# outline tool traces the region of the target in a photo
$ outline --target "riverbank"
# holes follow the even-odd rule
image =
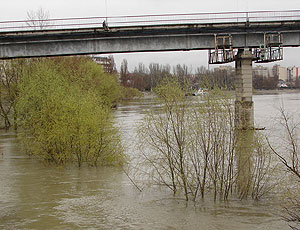
[[[263,90],[253,89],[253,95],[275,95],[284,93],[285,94],[296,93],[300,93],[300,89],[279,89],[267,90]],[[151,98],[155,97],[155,94],[152,92],[143,92],[143,97],[146,98]],[[231,92],[235,92],[233,89]]]
[[[285,94],[294,93],[300,93],[300,89],[282,89],[266,90],[261,90],[253,89],[253,95],[273,95],[285,93]]]

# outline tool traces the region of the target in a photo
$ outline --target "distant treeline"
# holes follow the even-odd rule
[[[212,70],[208,70],[205,66],[197,67],[194,72],[193,69],[184,64],[179,64],[175,66],[172,66],[168,64],[163,65],[158,63],[150,63],[148,67],[144,63],[139,63],[132,73],[128,69],[128,61],[125,59],[122,60],[120,71],[120,80],[122,85],[126,87],[131,87],[136,88],[141,91],[150,91],[158,85],[163,79],[167,78],[177,80],[181,86],[193,90],[201,88],[221,88],[234,89],[234,79],[235,73],[233,68],[226,68],[222,69],[218,68]]]
[[[175,80],[179,82],[181,86],[193,90],[201,88],[224,88],[232,90],[235,88],[234,77],[235,79],[235,68],[227,65],[209,69],[204,66],[197,67],[196,69],[183,64],[178,64],[174,66],[167,64],[151,63],[147,66],[141,62],[135,67],[133,71],[129,71],[128,66],[128,60],[123,59],[119,73],[121,84],[126,87],[130,87],[135,88],[141,91],[150,91],[156,87],[162,80],[166,78]],[[266,76],[257,71],[253,71],[253,89],[274,89],[278,88],[279,78],[279,74],[274,67],[273,74]],[[300,88],[299,80],[298,77],[294,83],[287,83],[290,88]]]

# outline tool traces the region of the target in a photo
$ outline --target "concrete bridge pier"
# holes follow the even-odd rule
[[[239,195],[241,199],[247,198],[249,193],[252,182],[252,162],[251,158],[253,150],[253,143],[254,121],[254,112],[252,96],[252,61],[253,59],[252,54],[249,50],[239,49],[236,59],[235,64],[236,72],[235,85],[236,89],[235,112],[235,123],[237,139],[237,154],[238,180],[238,189]]]
[[[253,129],[254,123],[254,113],[252,95],[253,88],[252,85],[252,53],[248,50],[239,49],[236,59],[235,63],[236,79],[235,77],[236,97],[235,103],[236,117],[236,127],[239,129]]]

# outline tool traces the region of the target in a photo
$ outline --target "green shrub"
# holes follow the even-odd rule
[[[123,158],[120,137],[117,130],[113,125],[109,105],[113,98],[105,97],[99,87],[93,86],[92,81],[97,78],[96,74],[99,73],[99,78],[103,77],[103,73],[94,70],[89,72],[85,69],[88,67],[97,68],[91,64],[85,61],[86,65],[79,63],[83,66],[77,70],[83,72],[72,78],[71,74],[73,70],[69,64],[62,68],[63,62],[57,65],[57,60],[49,59],[33,63],[26,70],[19,87],[20,92],[17,101],[17,108],[20,126],[24,129],[23,141],[29,154],[36,156],[44,160],[52,162],[61,165],[71,162],[76,162],[79,167],[85,162],[90,165],[105,164],[117,164],[122,163]],[[87,73],[88,80],[82,77]]]
[[[131,99],[137,97],[139,98],[143,96],[143,93],[138,90],[139,89],[127,87],[122,87],[122,99]]]
[[[84,91],[94,90],[98,97],[102,97],[102,102],[106,104],[111,107],[115,105],[122,95],[121,87],[118,83],[116,76],[104,73],[102,67],[98,64],[92,61],[87,57],[74,57],[68,58],[64,57],[52,58],[51,61],[55,66],[53,68],[57,69],[61,76],[71,83],[74,83],[80,87]]]

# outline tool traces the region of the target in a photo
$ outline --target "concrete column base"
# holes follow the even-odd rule
[[[254,125],[254,116],[253,101],[235,101],[235,125],[237,129],[241,129],[244,130],[249,129],[253,129]]]
[[[252,96],[252,55],[250,51],[246,50],[239,50],[238,54],[236,58],[236,75],[235,84],[236,90],[235,113],[235,123],[237,139],[236,157],[237,159],[238,176],[237,180],[239,197],[243,199],[247,198],[252,184],[252,163],[253,143],[254,121],[254,112]]]

